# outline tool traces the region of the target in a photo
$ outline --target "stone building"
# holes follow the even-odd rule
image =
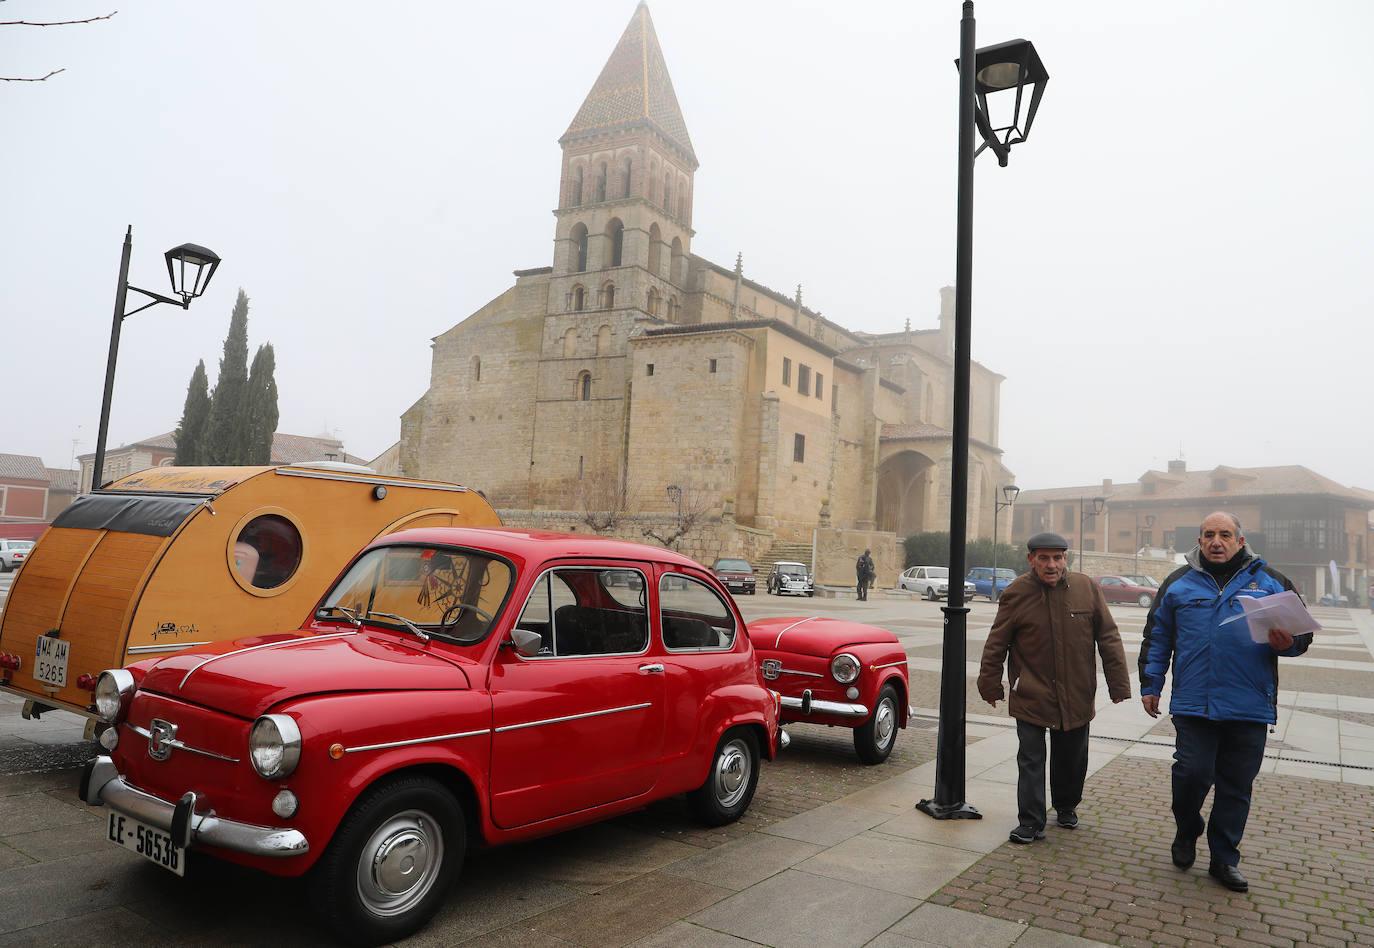
[[[509,522],[577,526],[576,512],[627,505],[639,520],[627,527],[599,526],[638,537],[650,518],[680,520],[683,507],[702,511],[709,538],[683,547],[703,559],[718,552],[761,553],[775,540],[811,545],[817,524],[839,530],[900,534],[948,527],[953,325],[953,290],[941,290],[938,327],[878,334],[851,331],[804,304],[800,287],[789,297],[745,276],[742,258],[723,266],[693,253],[693,202],[698,161],[646,6],[641,3],[563,137],[553,265],[515,271],[515,285],[434,340],[430,389],[402,416],[397,472],[480,486]],[[994,485],[1011,481],[998,447],[999,374],[973,365],[969,528],[973,536],[990,534]]]
[[[1042,530],[1057,530],[1086,551],[1126,554],[1150,547],[1185,553],[1195,546],[1200,522],[1216,509],[1232,512],[1240,519],[1249,545],[1292,580],[1311,602],[1332,591],[1344,594],[1354,603],[1365,603],[1370,580],[1371,512],[1374,508],[1374,492],[1342,485],[1299,465],[1245,468],[1224,466],[1190,472],[1182,459],[1170,461],[1165,471],[1148,470],[1133,483],[1115,484],[1109,478],[1096,485],[1021,491],[1015,506],[1012,537],[1017,543]],[[1094,518],[1090,513],[1094,496],[1106,498],[1102,514]],[[1329,565],[1335,562],[1340,590],[1334,590]]]

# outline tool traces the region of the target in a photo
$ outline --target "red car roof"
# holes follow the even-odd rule
[[[610,559],[651,560],[669,564],[702,568],[701,564],[672,550],[624,540],[574,533],[569,534],[501,527],[434,527],[405,530],[378,538],[371,546],[407,543],[465,546],[535,561],[572,556],[596,557]]]

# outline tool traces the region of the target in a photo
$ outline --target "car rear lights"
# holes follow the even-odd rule
[[[0,652],[0,669],[15,671],[21,670],[22,662],[21,656],[6,652]]]
[[[78,676],[76,684],[79,689],[95,692],[98,681],[98,676],[87,673]]]

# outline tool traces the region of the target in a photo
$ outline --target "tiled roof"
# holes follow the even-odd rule
[[[641,2],[592,88],[562,139],[566,140],[581,134],[627,127],[640,123],[649,123],[685,152],[694,164],[696,160],[686,125],[679,106],[647,6]]]
[[[73,470],[55,469],[47,468],[46,472],[50,482],[50,490],[77,492],[78,488],[79,471]]]
[[[274,434],[270,460],[271,464],[285,464],[307,461],[335,460],[358,464],[367,464],[366,459],[347,454],[342,451],[342,442],[334,438],[302,436],[278,432]],[[175,451],[176,447],[175,432],[168,432],[121,447],[141,447]],[[93,458],[93,454],[81,455],[82,459]]]
[[[47,472],[40,458],[33,456],[6,454],[0,454],[0,477],[11,479],[33,480],[43,482],[48,480]]]
[[[1139,482],[1119,484],[1023,491],[1018,498],[1019,503],[1077,499],[1081,497],[1105,496],[1116,502],[1203,499],[1214,498],[1295,495],[1324,495],[1344,498],[1362,505],[1374,505],[1374,493],[1358,488],[1348,488],[1301,465],[1243,468],[1223,465],[1212,469],[1172,473],[1147,470],[1140,478],[1152,480],[1155,485],[1154,492],[1146,494]],[[1226,491],[1213,490],[1213,480],[1226,478]]]

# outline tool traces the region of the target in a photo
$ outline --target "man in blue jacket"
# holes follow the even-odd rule
[[[1196,841],[1205,828],[1200,810],[1209,790],[1215,785],[1213,808],[1205,827],[1211,856],[1209,873],[1232,891],[1248,891],[1248,883],[1238,868],[1240,843],[1248,816],[1253,782],[1263,760],[1266,727],[1276,723],[1278,656],[1300,656],[1312,642],[1310,632],[1296,637],[1280,629],[1269,632],[1267,644],[1252,641],[1246,620],[1222,623],[1243,614],[1241,597],[1263,597],[1294,588],[1290,581],[1247,548],[1239,520],[1232,514],[1217,511],[1202,521],[1197,548],[1188,555],[1188,564],[1173,572],[1159,588],[1146,622],[1139,660],[1142,705],[1150,716],[1158,717],[1160,697],[1172,659],[1174,679],[1169,709],[1176,731],[1171,802],[1178,830],[1171,849],[1174,864],[1185,870],[1195,861]]]

